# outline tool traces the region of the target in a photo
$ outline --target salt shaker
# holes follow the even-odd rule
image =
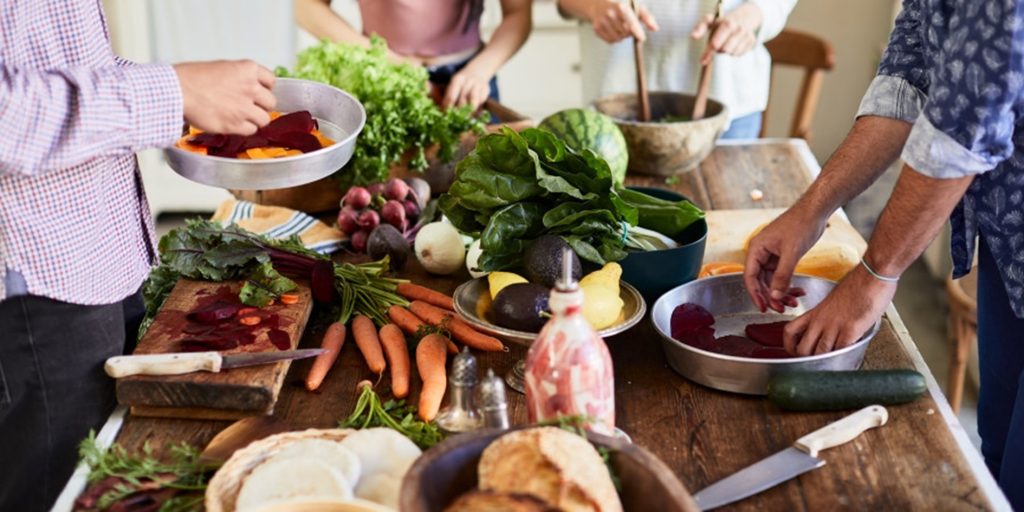
[[[493,369],[489,369],[480,386],[478,399],[479,403],[479,410],[486,428],[509,429],[509,422],[504,381],[493,373]]]
[[[482,423],[481,418],[474,405],[474,391],[478,382],[477,365],[476,359],[470,352],[467,346],[462,351],[454,357],[448,384],[448,404],[439,413],[436,420],[439,427],[446,432],[453,433],[464,432],[480,428]]]

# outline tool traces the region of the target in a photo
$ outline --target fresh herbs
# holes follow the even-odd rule
[[[170,447],[168,461],[162,461],[154,456],[149,445],[145,445],[140,455],[131,455],[122,447],[116,444],[105,449],[100,446],[92,432],[79,446],[79,457],[91,468],[88,477],[89,488],[76,500],[75,510],[105,510],[119,503],[127,510],[132,506],[150,505],[146,510],[158,510],[165,512],[196,510],[200,508],[210,472],[217,468],[200,463],[198,450],[185,444]]]
[[[515,267],[531,241],[544,234],[558,235],[567,241],[581,258],[599,264],[623,259],[629,250],[657,250],[660,246],[635,231],[637,225],[672,237],[703,216],[703,212],[688,201],[665,201],[615,186],[608,163],[589,150],[576,152],[551,133],[540,129],[527,129],[519,133],[505,127],[500,134],[487,135],[479,140],[475,149],[456,167],[456,178],[448,192],[439,199],[440,208],[457,228],[466,233],[480,236],[483,253],[477,264],[482,271],[491,271]]]
[[[217,281],[247,279],[239,298],[248,305],[262,307],[272,299],[295,288],[294,278],[308,280],[315,300],[324,303],[334,303],[339,295],[337,319],[345,323],[354,312],[367,315],[380,325],[387,323],[385,312],[392,305],[409,305],[407,301],[396,293],[397,284],[405,281],[386,277],[389,264],[387,258],[364,264],[333,263],[324,256],[305,248],[296,237],[285,240],[272,240],[233,225],[224,227],[217,223],[194,218],[183,228],[173,230],[163,237],[159,244],[161,263],[153,271],[144,286],[147,314],[140,337],[180,277]]]
[[[367,116],[366,123],[358,139],[352,160],[343,172],[336,174],[345,189],[350,184],[364,185],[385,180],[390,166],[400,161],[409,149],[413,151],[410,167],[419,171],[427,167],[425,148],[433,144],[439,144],[439,157],[446,162],[451,159],[461,134],[466,131],[482,129],[482,121],[467,107],[439,110],[427,92],[428,76],[425,68],[390,62],[384,39],[373,37],[369,48],[348,44],[325,42],[300,52],[294,71],[277,68],[278,75],[313,80],[333,85],[354,95],[364,106]]]
[[[360,386],[362,390],[356,405],[350,416],[339,423],[339,427],[361,429],[375,427],[383,427],[390,428],[406,436],[422,449],[428,449],[443,440],[443,435],[435,424],[421,421],[416,416],[416,408],[410,405],[406,405],[404,400],[389,400],[385,403],[367,382]]]

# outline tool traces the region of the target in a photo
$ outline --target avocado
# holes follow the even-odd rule
[[[572,255],[572,272],[574,280],[579,281],[582,275],[582,266],[579,258],[566,241],[559,236],[551,235],[543,235],[535,240],[524,253],[523,264],[526,276],[530,282],[540,284],[548,288],[553,288],[562,275],[562,265],[563,251],[568,248]]]
[[[494,322],[500,326],[521,331],[539,332],[548,319],[540,315],[548,310],[548,301],[550,290],[543,286],[532,283],[515,283],[502,289],[493,300],[491,309]]]

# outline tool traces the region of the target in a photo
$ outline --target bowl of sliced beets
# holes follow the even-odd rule
[[[879,330],[878,322],[854,344],[827,353],[801,357],[788,353],[782,344],[784,324],[819,304],[835,286],[835,282],[815,277],[800,275],[794,276],[792,285],[805,291],[797,307],[788,309],[785,314],[759,311],[747,294],[741,274],[729,274],[699,279],[674,288],[660,297],[652,307],[652,322],[662,338],[662,346],[669,364],[676,372],[693,381],[720,390],[753,395],[766,395],[769,380],[776,374],[797,371],[825,371],[856,370],[861,364],[869,343]]]
[[[249,136],[208,133],[189,127],[178,142],[164,151],[169,167],[185,178],[207,185],[236,190],[267,190],[299,186],[327,177],[340,169],[351,159],[357,138],[366,120],[365,110],[356,98],[342,90],[326,84],[301,79],[277,78],[273,90],[277,103],[270,123]]]

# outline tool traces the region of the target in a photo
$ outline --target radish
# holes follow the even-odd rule
[[[351,187],[344,196],[343,204],[356,210],[360,210],[367,207],[369,205],[371,198],[371,194],[366,188],[360,187]]]
[[[340,210],[337,221],[339,227],[345,234],[350,235],[358,229],[357,218],[357,213],[351,206],[345,206]]]
[[[371,196],[376,196],[382,194],[384,190],[384,184],[380,183],[375,183],[367,186],[367,190]]]
[[[371,231],[380,224],[380,216],[375,210],[368,209],[361,212],[357,219],[358,226],[367,232]]]
[[[384,187],[384,193],[385,197],[392,200],[400,201],[405,200],[409,193],[409,187],[407,183],[397,178],[390,178],[386,183]]]
[[[405,211],[405,217],[410,220],[414,219],[418,217],[420,213],[420,208],[416,200],[412,199],[407,199],[403,203]]]
[[[406,213],[405,206],[397,200],[388,200],[381,209],[381,215],[385,223],[389,224],[403,231],[406,223]]]
[[[365,252],[367,245],[369,234],[368,232],[364,230],[353,232],[350,238],[350,242],[354,251],[360,253]]]

